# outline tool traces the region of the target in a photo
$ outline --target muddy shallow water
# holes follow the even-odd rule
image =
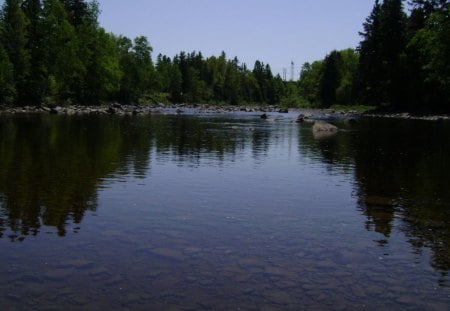
[[[88,116],[14,115],[0,116],[0,307],[5,310],[68,310],[229,309],[389,309],[446,310],[450,302],[450,155],[450,123],[411,120],[361,119],[351,124],[342,120],[331,120],[341,129],[336,136],[314,137],[310,123],[295,124],[296,115],[272,113],[266,121],[251,113],[218,114],[131,116]]]

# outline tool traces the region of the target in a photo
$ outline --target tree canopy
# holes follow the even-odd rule
[[[251,69],[236,57],[228,58],[225,52],[217,56],[206,57],[200,52],[181,52],[174,56],[159,55],[153,60],[153,48],[148,38],[142,36],[130,38],[109,33],[98,24],[99,6],[96,0],[5,0],[0,13],[0,106],[36,106],[73,104],[96,105],[113,102],[140,104],[162,102],[217,103],[235,104],[244,103],[322,107],[359,104],[372,105],[383,109],[434,112],[450,112],[450,0],[410,0],[410,11],[406,13],[403,0],[375,0],[372,11],[362,25],[360,45],[356,48],[329,52],[324,59],[303,64],[299,81],[284,81],[279,75],[272,72],[270,65],[257,59]]]
[[[302,95],[307,103],[320,107],[328,107],[334,104],[357,104],[372,105],[382,109],[424,112],[450,112],[450,0],[411,0],[412,8],[408,16],[401,0],[376,0],[372,11],[363,24],[363,29],[360,33],[362,39],[356,51],[352,50],[332,52],[326,56],[324,60],[312,64],[307,63],[303,66],[299,86]]]

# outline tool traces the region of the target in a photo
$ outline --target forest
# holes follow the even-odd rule
[[[270,65],[257,60],[251,69],[236,57],[229,59],[224,51],[218,56],[204,57],[200,51],[187,52],[183,51],[172,57],[164,55],[152,56],[153,49],[147,37],[130,38],[113,34],[101,27],[98,21],[100,10],[97,0],[5,0],[0,13],[0,107],[18,106],[87,105],[99,105],[115,102],[126,104],[185,103],[277,105],[289,107],[305,107],[326,108],[336,106],[366,105],[385,110],[450,113],[450,0],[412,0],[407,3],[400,0],[375,1],[373,9],[361,27],[361,41],[357,48],[329,52],[323,59],[303,64],[298,81],[285,81],[278,75],[273,74]]]

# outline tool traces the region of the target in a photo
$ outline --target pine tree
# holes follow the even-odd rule
[[[412,91],[419,95],[422,110],[431,111],[446,112],[450,112],[450,42],[449,38],[450,30],[450,12],[445,9],[438,9],[428,17],[423,28],[418,31],[410,41],[408,45],[408,54],[410,62],[414,61],[416,72],[421,80],[413,80],[415,83],[411,87]]]
[[[28,25],[28,21],[25,14],[22,9],[20,0],[5,0],[2,13],[2,32],[1,34],[2,44],[13,67],[13,81],[17,96],[17,103],[21,105],[27,104],[26,97],[27,84],[30,73],[30,54],[27,49],[28,41],[27,29]]]
[[[75,28],[79,28],[83,23],[85,19],[89,16],[89,5],[83,0],[62,0],[65,6],[66,10],[67,11],[69,20],[71,23]]]
[[[29,21],[27,29],[27,47],[26,47],[30,54],[30,74],[27,82],[28,86],[25,91],[26,102],[32,105],[38,106],[42,104],[44,95],[45,95],[47,83],[47,69],[45,65],[45,61],[42,53],[44,40],[41,17],[42,15],[42,5],[40,0],[25,0],[23,3],[23,9]]]
[[[59,0],[44,0],[43,21],[44,43],[45,49],[42,50],[46,59],[46,65],[48,72],[48,84],[49,89],[46,100],[47,104],[57,104],[70,103],[76,98],[79,91],[78,87],[82,78],[84,69],[79,57],[79,45],[74,27],[70,23],[65,8]]]
[[[380,95],[381,91],[381,87],[380,83],[382,75],[380,69],[382,65],[382,59],[380,51],[381,30],[380,26],[381,6],[378,0],[376,0],[371,13],[363,25],[364,31],[359,33],[364,39],[360,42],[359,49],[360,56],[359,65],[360,89],[360,101],[364,104],[379,104],[382,100]]]
[[[383,63],[383,71],[382,84],[385,95],[385,101],[395,107],[400,108],[407,103],[404,101],[405,97],[405,90],[404,83],[406,78],[404,75],[404,69],[402,57],[406,46],[406,15],[403,10],[402,0],[385,0],[382,6],[382,11],[380,29],[382,37],[381,52]]]
[[[406,16],[403,10],[403,5],[401,0],[385,0],[382,5],[376,0],[374,7],[371,14],[363,25],[364,31],[360,33],[363,38],[359,46],[360,56],[359,68],[360,86],[361,91],[360,100],[365,104],[373,104],[377,105],[388,104],[392,106],[399,105],[403,102],[404,96],[402,57],[406,44]]]
[[[7,53],[0,42],[0,106],[6,105],[7,106],[14,105],[16,97],[16,92],[14,84],[13,66],[9,59]]]
[[[321,107],[325,108],[337,103],[336,91],[340,83],[341,78],[340,73],[340,68],[342,61],[341,54],[337,51],[333,51],[324,59],[324,67],[322,76],[320,80],[320,84],[319,95],[321,103]]]

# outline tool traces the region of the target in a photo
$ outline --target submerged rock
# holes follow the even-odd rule
[[[268,118],[267,113],[266,115],[265,113],[261,115],[260,118],[263,119],[267,119]]]

